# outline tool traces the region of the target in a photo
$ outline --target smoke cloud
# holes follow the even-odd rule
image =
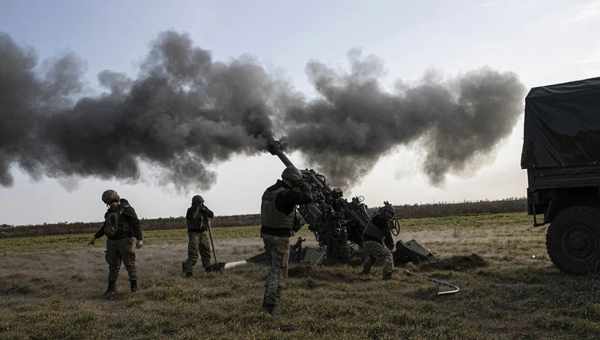
[[[420,141],[426,158],[422,167],[433,183],[441,183],[448,172],[459,171],[469,165],[477,155],[490,153],[501,139],[509,134],[520,113],[524,88],[514,74],[481,69],[447,81],[426,76],[417,87],[399,86],[393,94],[382,88],[383,64],[374,56],[363,57],[358,51],[350,51],[350,72],[341,73],[313,60],[307,64],[307,72],[320,97],[308,101],[289,84],[273,76],[254,58],[246,55],[227,62],[214,61],[209,51],[194,46],[188,35],[166,31],[153,42],[136,79],[107,69],[98,75],[98,82],[105,92],[95,97],[82,97],[84,63],[72,53],[39,63],[33,50],[19,46],[6,34],[0,34],[0,185],[12,186],[11,165],[17,165],[36,179],[44,175],[59,178],[74,176],[136,180],[140,178],[140,160],[161,168],[159,183],[171,183],[182,190],[197,186],[206,190],[216,181],[216,175],[209,166],[238,154],[252,155],[263,152],[267,141],[274,136],[285,136],[291,149],[300,151],[312,165],[326,174],[335,185],[347,188],[358,181],[373,168],[378,159],[398,146]]]
[[[499,141],[510,133],[521,112],[524,88],[514,73],[502,73],[486,68],[467,73],[455,79],[444,81],[433,73],[427,74],[418,86],[410,87],[404,86],[399,82],[395,93],[386,92],[380,83],[383,72],[382,62],[375,56],[362,57],[359,51],[354,50],[349,53],[350,73],[341,74],[318,62],[310,62],[307,67],[307,73],[321,97],[302,106],[288,111],[286,115],[288,142],[294,148],[302,151],[311,163],[316,165],[331,177],[336,185],[347,188],[370,171],[380,157],[399,145],[405,145],[420,140],[425,154],[423,169],[433,184],[440,184],[449,171],[462,171],[477,155],[490,153]]]

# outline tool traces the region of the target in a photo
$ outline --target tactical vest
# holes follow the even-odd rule
[[[261,206],[261,225],[271,228],[286,229],[293,230],[295,213],[295,208],[290,214],[286,214],[278,210],[275,203],[277,195],[288,189],[280,187],[274,190],[268,190],[263,194]]]
[[[369,238],[372,239],[376,239],[381,241],[378,242],[382,242],[385,236],[382,230],[373,223],[371,221],[365,229],[363,234]]]
[[[126,218],[123,217],[124,208],[120,207],[117,211],[108,211],[105,216],[104,233],[107,237],[112,238],[118,237],[123,238],[127,237],[129,232],[129,225]]]

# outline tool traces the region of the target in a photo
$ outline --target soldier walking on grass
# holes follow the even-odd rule
[[[214,216],[213,212],[204,205],[204,200],[199,194],[192,197],[192,206],[187,210],[186,217],[188,232],[188,257],[182,264],[182,272],[188,277],[193,276],[193,267],[197,262],[199,253],[201,258],[203,269],[208,270],[211,263],[210,247],[207,233],[210,221]]]
[[[137,291],[138,287],[138,281],[135,263],[135,249],[143,247],[143,237],[139,220],[134,210],[126,199],[120,198],[117,192],[113,190],[106,190],[102,195],[102,201],[109,207],[105,215],[105,221],[89,243],[90,245],[94,244],[96,239],[106,235],[107,239],[106,244],[106,253],[105,258],[109,266],[108,287],[104,295],[108,298],[112,298],[116,292],[116,281],[118,277],[120,268],[122,262],[124,263],[129,277],[131,293]]]
[[[365,230],[363,236],[363,270],[361,274],[369,274],[373,264],[383,264],[383,280],[391,279],[393,270],[393,257],[391,252],[394,247],[393,239],[390,228],[390,223],[394,216],[394,211],[392,205],[384,201],[384,207],[380,208],[375,216],[373,217],[371,222]]]
[[[279,180],[265,191],[262,197],[261,210],[261,235],[263,239],[267,261],[270,266],[270,270],[266,279],[263,303],[263,310],[273,315],[278,314],[281,285],[281,281],[288,264],[289,256],[289,239],[299,227],[297,216],[296,205],[305,204],[313,201],[309,189],[303,187],[302,176],[298,170],[292,167],[287,167],[282,174],[282,180]]]

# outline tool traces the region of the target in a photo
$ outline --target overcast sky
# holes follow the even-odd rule
[[[254,55],[267,69],[283,74],[297,89],[310,97],[316,95],[305,73],[306,62],[317,60],[341,69],[347,68],[347,52],[352,48],[361,48],[365,53],[379,56],[385,64],[386,80],[391,87],[398,78],[408,82],[417,80],[432,68],[450,77],[485,66],[502,71],[514,71],[527,87],[600,76],[600,1],[352,1],[254,1],[159,1],[48,1],[0,0],[0,32],[8,33],[19,45],[34,48],[41,60],[73,51],[86,62],[86,93],[92,95],[98,91],[96,74],[105,68],[135,76],[152,40],[162,31],[173,30],[189,34],[196,45],[212,52],[213,59],[226,61],[244,54]],[[150,166],[143,165],[144,177],[140,182],[129,183],[88,178],[48,179],[33,180],[15,166],[12,171],[15,181],[13,187],[0,187],[0,224],[21,224],[70,221],[96,221],[101,219],[105,208],[99,197],[104,189],[113,188],[130,201],[141,217],[183,216],[193,193],[178,192],[171,186],[159,186]],[[510,136],[500,143],[495,153],[482,159],[478,166],[459,174],[451,174],[442,186],[432,186],[419,170],[423,154],[415,147],[399,147],[380,161],[351,193],[365,196],[368,205],[380,205],[384,199],[396,204],[460,201],[526,196],[526,175],[519,165],[522,136],[522,117]],[[266,155],[251,157],[239,156],[214,166],[218,176],[216,184],[208,191],[201,193],[209,206],[219,215],[259,212],[261,192],[277,179],[284,167],[276,157]],[[301,168],[306,166],[299,154],[292,154],[292,160]]]

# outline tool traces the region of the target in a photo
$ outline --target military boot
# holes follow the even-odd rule
[[[263,303],[263,311],[269,314],[273,317],[278,317],[280,314],[280,308],[275,304],[271,304]]]
[[[109,281],[107,290],[103,294],[105,298],[110,299],[112,299],[116,293],[116,281]]]
[[[130,283],[130,288],[131,292],[136,292],[138,290],[137,281],[138,280],[131,280]]]
[[[371,257],[367,257],[363,262],[363,268],[361,272],[358,274],[363,275],[367,275],[369,274],[374,263],[374,262]]]
[[[187,262],[182,262],[182,273],[183,273],[185,277],[192,277],[193,275],[191,270],[188,271],[188,269],[186,263]]]

